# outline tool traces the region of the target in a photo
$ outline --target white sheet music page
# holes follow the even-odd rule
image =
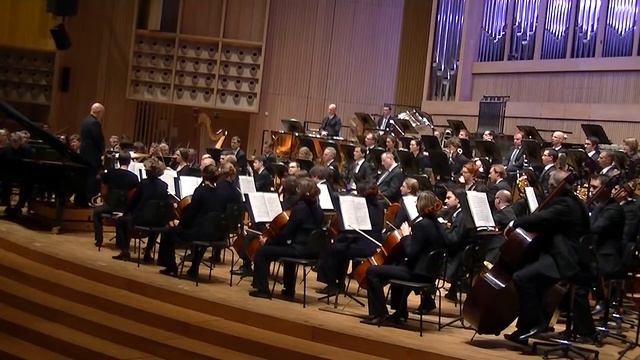
[[[486,194],[482,192],[471,191],[467,191],[467,198],[472,217],[474,221],[476,228],[489,227],[495,227],[495,223],[491,211]]]
[[[326,184],[317,184],[317,185],[320,190],[319,203],[322,210],[334,210],[334,209],[329,190]]]
[[[416,207],[417,199],[417,197],[413,195],[407,195],[403,197],[403,204],[409,216],[409,220],[413,220],[417,218],[419,215],[418,211]]]
[[[359,230],[372,230],[372,228],[365,199],[361,197],[350,196],[346,195],[339,196],[340,208],[343,224],[346,230],[358,229]]]
[[[180,194],[182,198],[192,195],[197,187],[202,183],[202,177],[183,176],[179,176],[180,190]]]
[[[176,193],[175,184],[175,180],[174,180],[177,176],[177,172],[173,170],[169,169],[166,169],[160,179],[163,181],[168,185],[168,193],[175,195]]]
[[[242,175],[238,177],[239,181],[240,189],[243,195],[244,194],[254,193],[256,192],[255,181],[253,177],[251,176],[246,176]]]
[[[259,223],[262,222],[269,222],[274,218],[270,216],[269,210],[265,198],[264,193],[259,193],[255,192],[247,194],[252,212],[254,217],[254,220]]]
[[[531,187],[525,187],[525,193],[530,212],[532,213],[536,210],[539,205],[535,193],[534,189]]]
[[[143,179],[146,179],[146,172],[144,168],[144,164],[142,163],[135,162],[131,162],[128,168],[128,170],[134,173],[138,177],[139,181]]]
[[[269,221],[273,220],[276,216],[280,214],[283,210],[277,193],[266,192],[262,193],[264,198],[265,205],[269,214],[270,219]]]

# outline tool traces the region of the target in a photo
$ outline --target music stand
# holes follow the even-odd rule
[[[492,141],[487,141],[482,140],[482,141],[475,141],[475,147],[480,155],[480,157],[484,157],[489,158],[492,164],[496,163],[495,160],[501,160],[500,152],[498,147],[496,143]]]
[[[598,139],[600,144],[607,144],[607,145],[612,143],[608,137],[602,126],[595,124],[580,124],[587,138],[590,137],[594,137]]]
[[[442,150],[439,139],[436,136],[432,135],[422,135],[421,138],[422,143],[426,151],[430,154],[433,152],[442,152]]]
[[[531,139],[523,139],[521,144],[522,144],[523,153],[526,157],[528,161],[530,166],[536,165],[540,165],[542,160],[541,159],[541,148],[540,143],[535,140]]]
[[[416,135],[419,134],[418,132],[410,121],[406,119],[400,118],[396,118],[392,121],[394,122],[398,124],[399,124],[400,128],[406,136],[406,134],[412,134]]]
[[[208,153],[213,159],[216,163],[218,163],[220,158],[221,152],[222,154],[222,149],[218,148],[206,148],[206,153]]]
[[[299,121],[295,119],[281,119],[281,123],[283,127],[284,131],[292,133],[304,133],[304,124]]]
[[[517,128],[524,134],[523,139],[529,139],[537,141],[539,143],[544,143],[545,141],[541,136],[538,131],[534,126],[522,125],[517,125]]]
[[[431,183],[429,175],[413,175],[411,177],[417,180],[419,185],[419,189],[422,191],[432,191],[432,183]],[[432,170],[427,170],[427,172],[431,171],[432,173]],[[433,176],[433,174],[430,175]]]
[[[410,152],[406,149],[398,149],[397,152],[399,159],[400,164],[402,168],[405,172],[409,170],[418,170],[416,169],[411,169],[410,158]]]
[[[575,173],[579,174],[583,174],[583,169],[587,158],[592,161],[588,156],[586,152],[582,149],[569,149],[566,151],[567,161],[567,165],[572,167]]]
[[[299,159],[294,160],[300,165],[300,169],[304,170],[308,172],[314,166],[313,161],[304,159],[297,158]]]
[[[452,129],[454,136],[458,136],[459,132],[463,129],[468,131],[466,132],[469,132],[465,125],[463,121],[455,119],[447,119],[447,122],[450,128]]]
[[[462,152],[463,155],[469,159],[473,158],[473,154],[471,145],[470,140],[465,138],[461,138],[460,141]]]
[[[342,142],[344,143],[338,143],[338,148],[339,146],[338,152],[339,152],[345,156],[346,156],[346,159],[342,159],[348,161],[353,161],[353,152],[355,148],[355,145]]]

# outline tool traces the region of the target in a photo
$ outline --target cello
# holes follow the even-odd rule
[[[261,234],[259,235],[261,236],[254,239],[247,245],[246,252],[247,256],[252,260],[254,259],[255,255],[259,248],[264,245],[260,242],[260,237],[266,237],[264,238],[270,239],[274,237],[282,231],[287,224],[292,210],[285,210],[279,214],[272,220],[264,231],[260,233],[254,230],[248,229],[246,230],[248,231]]]
[[[506,228],[505,233],[506,240],[501,249],[501,254],[496,264],[489,269],[485,268],[476,278],[463,306],[463,318],[480,334],[493,334],[498,335],[512,323],[518,317],[519,300],[517,290],[512,280],[513,274],[522,267],[523,261],[532,249],[531,245],[538,235],[519,228],[514,229]],[[557,197],[566,185],[575,182],[575,173],[566,176],[556,188],[534,212],[538,212],[548,206],[551,201]],[[558,297],[552,294],[558,293],[556,287],[551,287],[545,297]]]

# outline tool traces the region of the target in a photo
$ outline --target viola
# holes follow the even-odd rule
[[[290,216],[291,210],[286,210],[277,215],[270,223],[265,230],[261,233],[261,237],[266,237],[264,238],[270,239],[278,235],[284,228],[287,224]],[[260,242],[260,238],[256,238],[251,241],[247,246],[246,251],[247,256],[252,260],[254,259],[255,255],[259,248],[263,246]]]

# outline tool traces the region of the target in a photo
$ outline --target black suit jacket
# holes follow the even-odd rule
[[[258,173],[256,172],[254,175],[256,190],[256,191],[261,192],[270,192],[273,185],[273,178],[270,174],[265,168],[262,172]]]
[[[518,149],[512,146],[507,153],[503,159],[503,164],[505,167],[507,172],[515,172],[523,169],[524,165],[524,152],[522,146]],[[513,162],[511,162],[511,158],[514,151],[517,151],[517,154]]]
[[[551,173],[556,170],[556,169],[555,165],[553,165],[546,170],[543,169],[541,174],[540,175],[539,182],[543,189],[545,198],[549,193],[549,181]]]
[[[384,118],[382,117],[379,118],[377,122],[377,128],[385,131],[389,129],[392,121],[395,121],[395,117],[393,116],[389,116],[389,117],[384,125],[384,127],[382,123]]]
[[[341,118],[335,114],[333,118],[326,117],[322,120],[321,125],[319,129],[321,131],[327,131],[327,136],[334,137],[338,137],[341,127]]]
[[[81,145],[80,146],[80,155],[84,157],[93,167],[98,168],[101,164],[101,157],[105,149],[105,143],[100,122],[96,118],[90,115],[82,121],[80,128]]]
[[[326,179],[330,182],[337,188],[341,180],[341,176],[338,164],[334,159],[327,167],[329,171],[328,179]]]
[[[246,175],[247,173],[247,158],[245,153],[242,149],[238,149],[237,153],[235,155],[237,162],[238,174],[241,175]]]
[[[397,203],[400,201],[401,197],[400,187],[405,178],[405,176],[400,166],[398,165],[390,172],[386,176],[384,175],[386,172],[381,175],[382,181],[379,180],[378,183],[379,192],[386,197],[389,201],[393,203]]]
[[[308,200],[300,200],[292,207],[290,218],[285,226],[279,234],[269,240],[269,244],[274,244],[285,245],[290,241],[292,245],[304,247],[312,231],[321,228],[324,218],[324,214],[317,201]]]
[[[595,246],[599,269],[602,274],[611,274],[621,269],[622,261],[622,240],[625,222],[625,216],[623,208],[614,199],[609,198],[606,203],[599,205],[592,211],[590,219],[592,233],[597,237]]]
[[[151,178],[143,179],[138,186],[128,205],[126,213],[130,213],[133,215],[134,223],[136,223],[136,218],[142,215],[143,210],[147,202],[154,200],[163,201],[168,201],[168,185],[163,181],[158,178]]]
[[[640,229],[640,206],[635,199],[631,199],[626,201],[621,205],[623,209],[625,216],[625,223],[623,233],[623,242],[629,244],[636,244],[638,241],[638,237]]]
[[[579,240],[582,236],[588,234],[590,227],[588,214],[583,204],[571,191],[561,190],[559,196],[552,200],[547,207],[532,214],[515,219],[514,228],[521,228],[527,231],[534,232],[538,234],[531,245],[540,251],[540,256],[532,266],[538,272],[554,278],[568,278],[572,276],[580,269],[578,256]]]
[[[402,239],[403,246],[406,254],[406,265],[413,275],[424,276],[429,275],[421,272],[424,269],[429,253],[435,250],[442,249],[445,245],[444,230],[441,224],[437,221],[435,216],[426,216],[412,225],[412,234]]]
[[[374,168],[370,163],[365,160],[361,165],[357,173],[355,171],[356,163],[354,162],[350,165],[345,174],[345,183],[348,184],[353,180],[356,185],[366,179],[371,179],[375,174]]]

